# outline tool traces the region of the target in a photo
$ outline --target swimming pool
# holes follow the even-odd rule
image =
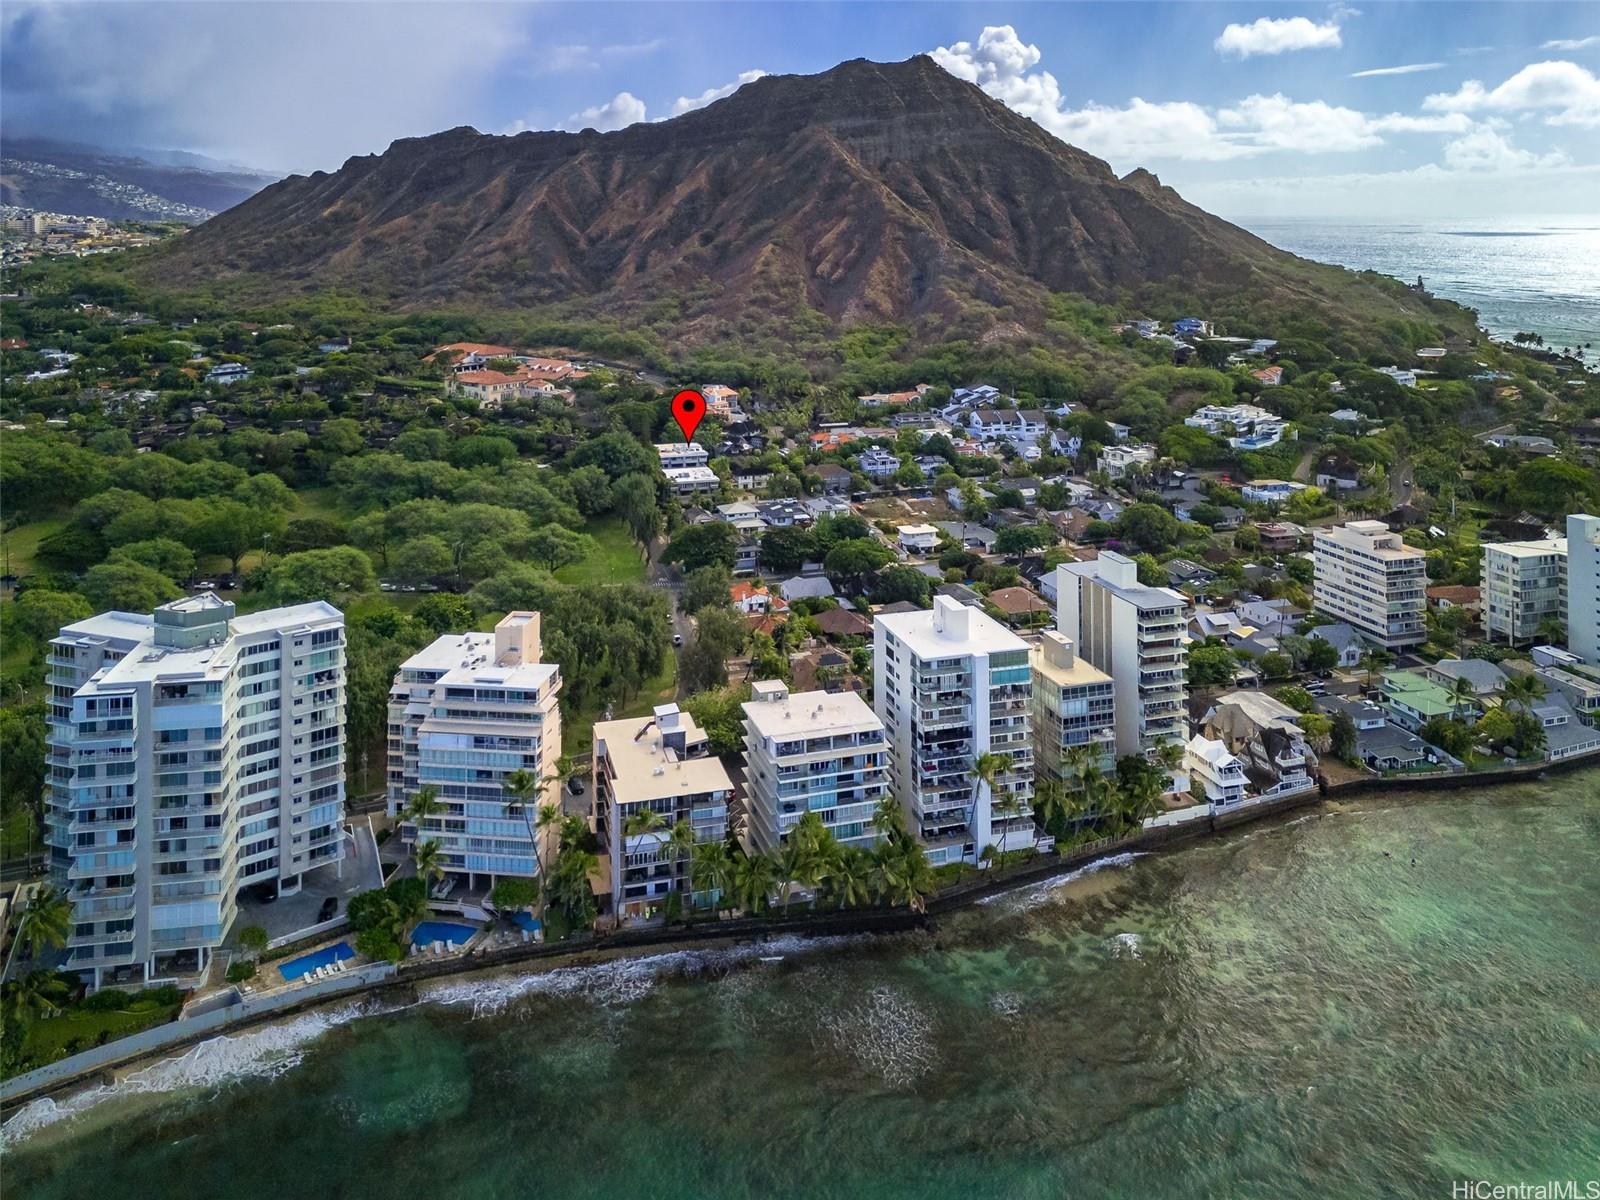
[[[414,928],[411,938],[413,945],[426,946],[435,941],[442,941],[452,945],[462,945],[479,931],[476,927],[452,922],[434,921],[424,921]]]
[[[292,982],[333,962],[353,958],[355,953],[348,943],[342,942],[291,960],[279,965],[278,970],[286,982]]]

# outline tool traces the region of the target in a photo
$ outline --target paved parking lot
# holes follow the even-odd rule
[[[342,861],[306,873],[301,890],[268,903],[243,893],[240,898],[238,914],[227,943],[235,944],[240,930],[251,925],[260,925],[272,940],[289,936],[316,923],[324,900],[331,896],[338,898],[338,915],[342,915],[350,898],[356,894],[381,885],[375,841],[365,820],[352,822],[356,836],[347,843],[346,857]]]

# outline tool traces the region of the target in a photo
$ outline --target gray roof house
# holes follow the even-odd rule
[[[1355,628],[1343,622],[1318,626],[1309,631],[1308,636],[1325,641],[1334,646],[1339,652],[1338,666],[1346,668],[1358,666],[1369,646]]]
[[[777,585],[784,598],[791,601],[806,598],[826,598],[834,596],[834,589],[826,577],[820,576],[798,576],[782,581]]]

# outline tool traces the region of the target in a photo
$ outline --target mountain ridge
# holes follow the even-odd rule
[[[543,131],[491,136],[466,126],[393,142],[383,154],[351,157],[337,171],[289,176],[187,234],[141,267],[151,283],[219,283],[264,300],[330,286],[350,288],[399,307],[459,304],[489,308],[559,307],[626,318],[676,304],[675,330],[690,342],[735,336],[763,316],[821,320],[843,327],[864,323],[908,323],[924,334],[981,335],[1040,322],[1053,292],[1116,303],[1154,286],[1219,303],[1246,291],[1327,311],[1362,308],[1367,316],[1439,321],[1425,301],[1292,256],[1190,204],[1142,167],[1120,178],[1106,165],[919,56],[893,65],[854,59],[819,75],[766,76],[691,114],[613,131]]]

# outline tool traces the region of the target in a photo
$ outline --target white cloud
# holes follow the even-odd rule
[[[1119,107],[1094,103],[1071,108],[1056,77],[1039,67],[1043,57],[1037,46],[1023,42],[1011,26],[987,27],[975,44],[963,41],[931,51],[932,57],[948,71],[981,87],[985,92],[1070,143],[1107,158],[1123,170],[1156,159],[1222,162],[1279,151],[1312,154],[1352,152],[1380,145],[1389,133],[1464,133],[1475,125],[1465,114],[1373,116],[1321,101],[1297,102],[1282,95],[1253,95],[1216,111],[1189,101],[1152,102],[1136,97]]]
[[[604,132],[621,129],[646,120],[646,107],[644,102],[626,91],[622,91],[604,104],[587,108],[569,117],[567,124],[573,129],[592,128]]]
[[[1576,39],[1555,39],[1542,43],[1541,49],[1563,51],[1574,51],[1596,46],[1600,46],[1600,35]]]
[[[1304,17],[1288,18],[1261,18],[1249,24],[1230,23],[1214,41],[1214,48],[1225,57],[1247,58],[1258,55],[1272,55],[1310,49],[1337,48],[1343,46],[1338,21],[1318,23]]]
[[[1548,168],[1567,165],[1569,161],[1564,153],[1557,152],[1541,155],[1515,148],[1505,136],[1489,128],[1477,128],[1464,136],[1451,141],[1444,148],[1445,164],[1454,171],[1494,171],[1501,172]]]
[[[1352,73],[1349,78],[1361,78],[1385,76],[1397,76],[1430,71],[1443,68],[1445,64],[1441,62],[1431,62],[1429,63],[1414,63],[1390,67],[1370,69]]]
[[[672,105],[670,116],[677,116],[706,106],[718,100],[731,95],[741,87],[765,76],[767,72],[760,69],[752,69],[739,74],[735,80],[719,87],[709,88],[696,97],[678,97]]]
[[[1581,66],[1568,61],[1547,61],[1526,66],[1496,87],[1489,89],[1477,80],[1467,81],[1456,92],[1430,95],[1422,102],[1425,109],[1438,112],[1547,112],[1545,124],[1600,127],[1600,79]]]
[[[382,151],[391,141],[472,123],[484,109],[496,72],[530,53],[523,14],[506,4],[472,8],[472,37],[439,37],[440,11],[428,5],[388,5],[377,21],[369,5],[177,4],[113,4],[91,8],[74,4],[35,4],[19,0],[5,3],[0,68],[7,127],[100,144],[183,148],[264,168],[334,169],[350,155]]]

